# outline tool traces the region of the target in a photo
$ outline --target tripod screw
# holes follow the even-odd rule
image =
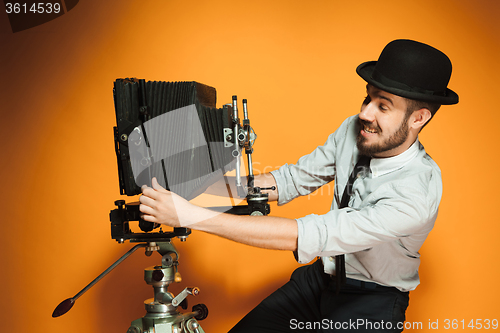
[[[155,270],[152,274],[152,278],[153,280],[158,282],[162,280],[164,276],[164,273],[160,270]]]
[[[194,332],[198,333],[199,331],[198,329],[200,325],[199,324],[195,319],[191,318],[187,323],[187,325],[186,325],[189,332]]]
[[[127,333],[141,333],[141,331],[138,327],[134,326],[131,326],[127,331]]]
[[[151,255],[153,251],[157,251],[161,248],[154,242],[149,242],[145,249],[146,253],[146,256],[151,256]]]

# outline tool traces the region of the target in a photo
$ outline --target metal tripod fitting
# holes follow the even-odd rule
[[[202,304],[195,305],[192,312],[182,313],[178,312],[178,307],[182,305],[188,305],[184,301],[188,295],[198,295],[199,291],[198,287],[190,287],[186,288],[175,297],[172,293],[168,291],[168,286],[173,282],[180,282],[179,274],[177,270],[178,262],[178,253],[173,244],[166,242],[158,242],[159,252],[162,256],[162,264],[157,266],[151,266],[145,269],[144,276],[146,283],[152,286],[154,290],[154,297],[149,299],[144,302],[147,313],[144,317],[134,320],[126,333],[205,333],[197,321],[204,319],[208,313],[206,306]]]
[[[197,296],[199,293],[199,288],[195,287],[187,287],[174,298],[171,303],[172,303],[173,306],[179,306],[182,301],[189,295]]]

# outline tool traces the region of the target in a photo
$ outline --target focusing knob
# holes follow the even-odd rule
[[[198,313],[194,318],[201,321],[202,320],[204,320],[208,315],[208,309],[206,305],[204,304],[197,304],[192,307],[192,311]]]

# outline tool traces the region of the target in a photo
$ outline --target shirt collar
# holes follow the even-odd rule
[[[370,162],[370,168],[373,179],[389,173],[397,170],[401,168],[408,163],[414,158],[416,157],[419,151],[419,142],[418,137],[415,141],[407,150],[400,154],[392,157],[384,158],[372,158]]]

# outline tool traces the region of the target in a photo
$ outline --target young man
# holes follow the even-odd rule
[[[328,139],[325,144],[302,158],[295,165],[285,165],[270,174],[259,175],[255,185],[265,187],[276,185],[277,189],[270,194],[270,200],[278,200],[278,204],[284,204],[301,195],[307,195],[326,183],[335,180],[335,191],[331,211],[324,215],[309,215],[295,220],[269,216],[257,217],[220,214],[193,205],[176,195],[160,187],[154,179],[153,188],[143,187],[140,209],[145,220],[175,226],[181,225],[211,233],[243,243],[259,247],[294,251],[298,262],[306,263],[320,257],[314,264],[296,269],[288,283],[267,298],[230,331],[233,332],[281,332],[298,331],[325,332],[338,330],[358,332],[402,332],[408,301],[408,293],[418,285],[419,250],[436,220],[442,189],[440,171],[418,140],[418,134],[442,104],[456,104],[459,96],[447,87],[451,74],[451,62],[445,54],[425,44],[409,40],[396,40],[386,46],[377,61],[366,62],[357,67],[357,72],[367,83],[367,96],[362,105],[360,113],[347,119]]]

